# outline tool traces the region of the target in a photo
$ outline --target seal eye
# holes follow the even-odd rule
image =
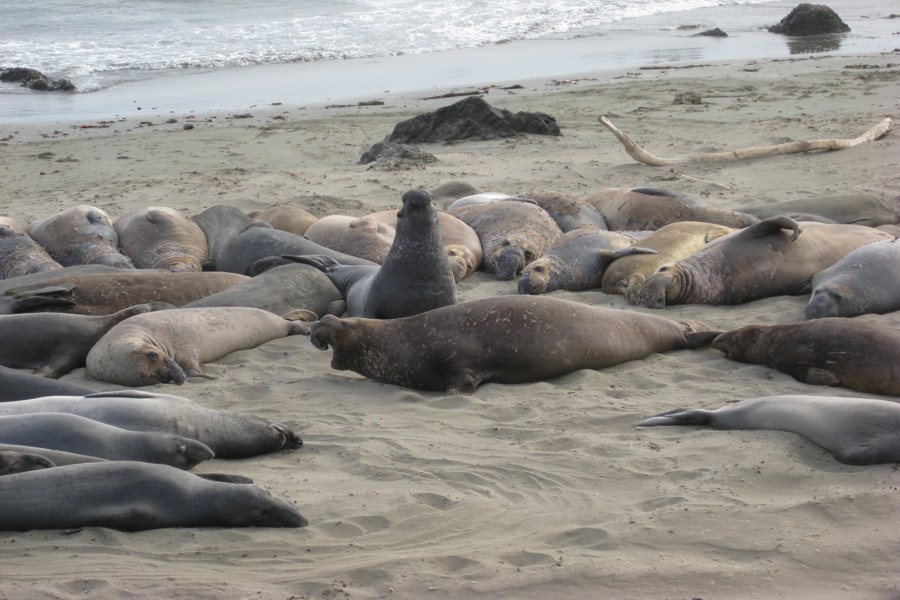
[[[159,359],[159,356],[157,352],[151,351],[147,352],[145,356],[151,361],[155,361]]]
[[[544,272],[544,268],[543,266],[539,266],[534,268],[534,271],[539,273],[543,273]],[[527,253],[526,256],[527,258]]]
[[[664,272],[668,271],[670,267],[667,265],[663,265],[665,266],[661,266],[657,271],[658,272]]]
[[[508,239],[504,239],[501,244],[501,246],[506,247],[511,245],[511,243]]]

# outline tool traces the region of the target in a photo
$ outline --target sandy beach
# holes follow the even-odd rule
[[[451,396],[384,385],[330,366],[331,352],[319,352],[301,335],[229,355],[207,367],[218,379],[146,388],[197,400],[206,407],[251,413],[286,422],[303,437],[304,448],[243,460],[212,460],[194,470],[242,474],[296,504],[311,524],[303,529],[164,529],[131,534],[101,528],[0,534],[0,598],[294,598],[899,598],[900,480],[896,465],[849,467],[793,433],[670,428],[636,430],[637,420],[680,407],[714,408],[733,401],[775,394],[864,395],[850,390],[809,386],[766,367],[732,362],[713,349],[673,351],[599,371],[581,371],[550,381],[519,385],[485,384],[471,396]],[[55,123],[18,123],[0,130],[0,213],[26,224],[77,204],[93,204],[116,218],[140,206],[167,205],[193,215],[220,203],[248,211],[291,202],[317,214],[359,215],[398,207],[403,191],[461,178],[486,191],[555,190],[581,196],[604,187],[655,186],[677,191],[719,208],[843,193],[900,194],[900,149],[897,132],[847,150],[700,166],[652,167],[636,163],[596,120],[603,114],[655,155],[676,156],[801,140],[856,137],[886,117],[900,118],[900,61],[895,53],[744,60],[604,72],[575,78],[516,81],[523,89],[490,88],[483,98],[497,108],[544,112],[556,118],[563,135],[422,146],[439,159],[425,168],[385,172],[357,164],[360,154],[388,134],[396,123],[459,99],[425,99],[433,90],[387,96],[380,105],[304,106],[268,103],[240,112],[192,112]],[[552,294],[595,305],[699,320],[717,328],[801,321],[807,297],[778,297],[736,306],[675,305],[661,312],[628,305],[623,297],[595,291]],[[516,285],[479,272],[459,282],[460,301],[516,293]],[[63,379],[110,389],[78,369]],[[698,92],[702,104],[674,104],[677,93]],[[900,313],[861,317],[900,327]]]

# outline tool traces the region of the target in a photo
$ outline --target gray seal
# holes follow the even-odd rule
[[[882,314],[900,310],[900,241],[895,238],[867,244],[853,251],[833,265],[816,274],[811,281],[812,293],[805,310],[806,319],[829,317],[849,317],[872,313]]]
[[[871,321],[838,317],[830,317],[797,323],[747,326],[725,332],[713,341],[712,347],[725,353],[728,358],[742,362],[767,365],[789,375],[802,382],[814,385],[838,385],[867,393],[900,396],[900,369],[896,358],[900,355],[900,330]]]
[[[16,415],[0,416],[0,442],[5,443],[40,447],[113,460],[133,460],[165,464],[183,469],[188,469],[214,456],[213,450],[200,442],[183,436],[162,432],[140,432],[130,431],[72,414],[45,412]]]
[[[398,213],[395,239],[382,266],[340,266],[328,267],[319,263],[346,299],[348,315],[379,319],[390,319],[416,314],[455,303],[457,299],[456,285],[453,273],[442,245],[437,210],[428,191],[420,189],[407,191],[402,197],[403,206]]]
[[[7,450],[0,448],[0,476],[4,476],[12,474],[32,471],[56,466],[52,461],[38,454],[14,451]]]
[[[887,199],[869,194],[838,194],[840,195],[816,196],[791,200],[783,200],[765,205],[743,206],[736,210],[756,215],[760,218],[766,218],[785,215],[796,219],[793,215],[814,215],[828,222],[860,225],[873,227],[900,222],[900,196]]]
[[[161,394],[150,394],[135,390],[117,392],[103,392],[78,397],[62,396],[38,398],[0,404],[0,416],[46,412],[73,414],[130,431],[167,432],[200,441],[211,449],[217,458],[244,458],[286,449],[295,449],[303,446],[300,439],[288,426],[252,415],[207,409],[186,398]]]
[[[302,320],[316,318],[307,312],[286,319],[261,309],[246,307],[207,307],[174,309],[162,312],[137,315],[111,328],[91,349],[86,359],[87,372],[94,379],[131,387],[136,387],[171,382],[183,384],[189,376],[216,378],[203,372],[201,365],[236,351],[255,347],[272,340],[288,336],[308,333],[308,324]]]
[[[0,216],[0,279],[6,279],[28,274],[60,269],[61,265],[50,256],[43,247],[30,237],[20,225],[12,219]]]
[[[107,213],[101,209],[90,205],[77,205],[48,218],[31,224],[27,229],[28,234],[46,249],[49,255],[64,266],[96,264],[125,269],[134,269],[132,261],[119,250],[118,236]]]
[[[3,341],[0,351],[0,365],[13,368],[26,368],[35,369],[34,374],[52,378],[58,378],[74,369],[84,366],[87,354],[97,341],[111,328],[122,321],[136,315],[173,306],[161,303],[135,305],[110,315],[97,316],[57,313],[40,313],[7,315],[0,319],[0,337]]]
[[[863,398],[785,395],[761,397],[730,404],[715,410],[681,409],[660,414],[637,423],[637,427],[664,426],[709,426],[720,430],[759,429],[787,431],[798,434],[827,450],[841,463],[852,465],[867,465],[900,462],[900,404],[892,401]]]
[[[254,484],[238,484],[213,481],[163,465],[123,461],[63,466],[0,477],[0,531],[23,531],[39,529],[68,529],[86,527],[106,527],[127,531],[174,527],[302,527],[309,524],[293,505]]]
[[[377,381],[413,388],[459,394],[472,394],[479,384],[491,381],[502,383],[520,383],[547,380],[581,369],[598,369],[645,357],[654,353],[683,348],[695,348],[708,344],[718,333],[699,323],[675,320],[629,310],[610,309],[544,296],[524,296],[514,295],[480,299],[436,309],[406,318],[384,320],[327,316],[312,324],[310,335],[313,345],[322,350],[333,348],[332,367],[339,370],[351,370]]]
[[[0,366],[0,402],[6,402],[55,395],[69,395],[80,396],[100,391],[96,388],[81,384],[47,378],[11,368]]]

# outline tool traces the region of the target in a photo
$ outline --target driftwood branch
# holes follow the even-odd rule
[[[857,138],[849,139],[833,139],[789,142],[770,146],[755,147],[719,153],[702,154],[693,156],[672,158],[660,158],[648,152],[610,122],[604,115],[598,120],[611,131],[624,146],[627,153],[638,162],[653,166],[667,166],[684,164],[717,163],[784,154],[845,149],[866,142],[876,140],[890,131],[893,127],[892,119],[886,118]]]

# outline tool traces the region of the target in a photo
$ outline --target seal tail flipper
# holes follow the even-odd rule
[[[712,411],[700,409],[675,409],[648,418],[638,422],[635,427],[668,426],[680,426],[684,425],[705,426],[710,426]]]
[[[69,295],[76,286],[72,284],[49,285],[41,288],[17,288],[6,291],[3,295],[11,300],[10,307],[3,312],[10,314],[14,314],[28,312],[36,309],[54,306],[61,307],[75,306],[76,302],[63,296]]]
[[[273,423],[271,426],[283,436],[284,440],[282,448],[285,449],[296,449],[303,446],[303,441],[295,432],[286,426],[280,423]]]
[[[760,238],[776,234],[783,229],[792,230],[792,236],[791,241],[795,241],[802,232],[802,229],[797,221],[787,216],[782,215],[765,219],[743,230],[743,235]]]
[[[681,327],[685,341],[684,348],[696,348],[710,345],[714,339],[724,332],[713,329],[705,324],[697,321],[687,320],[683,320],[678,322]]]
[[[318,319],[318,316],[313,312],[306,309],[295,309],[280,316],[286,320],[291,321],[288,335],[309,335],[310,331],[310,324]]]

